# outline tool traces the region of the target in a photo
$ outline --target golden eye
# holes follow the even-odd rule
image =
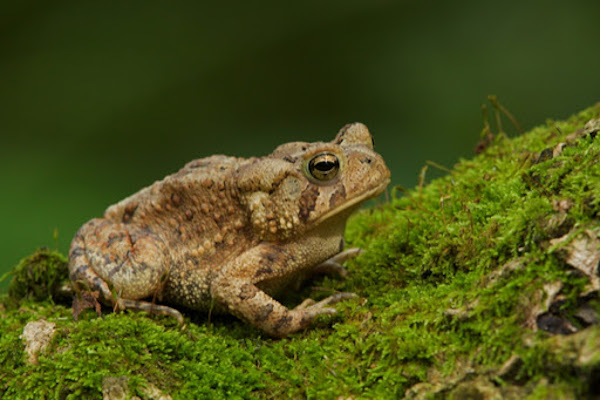
[[[311,176],[316,179],[320,181],[326,181],[330,180],[334,178],[338,175],[340,167],[340,163],[338,157],[331,153],[321,153],[314,156],[308,163],[308,171]]]

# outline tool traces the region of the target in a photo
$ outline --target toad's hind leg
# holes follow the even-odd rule
[[[114,307],[116,311],[128,308],[156,314],[173,316],[179,323],[183,323],[183,318],[177,310],[140,299],[160,297],[162,289],[169,275],[169,255],[160,238],[149,229],[134,228],[124,224],[104,219],[94,219],[83,226],[72,241],[69,256],[69,266],[70,278],[76,290],[95,293],[99,300]]]

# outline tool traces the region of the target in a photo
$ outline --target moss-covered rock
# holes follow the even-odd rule
[[[600,258],[600,143],[596,136],[599,128],[600,104],[562,122],[550,122],[512,140],[500,133],[476,158],[460,161],[447,176],[407,192],[394,188],[389,202],[354,216],[348,225],[347,238],[350,244],[367,250],[349,265],[350,274],[345,281],[326,280],[318,285],[358,293],[360,298],[339,304],[337,316],[320,319],[311,329],[281,340],[270,339],[234,318],[187,314],[187,326],[182,330],[173,320],[136,313],[107,313],[100,319],[92,312],[83,313],[78,323],[72,320],[69,307],[54,296],[57,281],[50,265],[64,265],[64,256],[38,253],[24,261],[17,269],[11,290],[0,308],[0,394],[4,398],[102,398],[102,393],[141,398],[396,398],[580,398],[600,393],[600,350],[598,262]],[[50,344],[36,356],[37,364],[28,363],[22,331],[28,322],[42,320],[54,325]]]
[[[44,248],[40,248],[33,254],[21,260],[4,278],[11,278],[8,291],[8,300],[17,303],[27,300],[39,301],[50,300],[58,300],[61,296],[62,287],[68,280],[67,258],[59,252]]]

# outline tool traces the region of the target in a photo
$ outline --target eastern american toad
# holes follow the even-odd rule
[[[288,309],[273,298],[291,284],[317,272],[344,271],[339,262],[357,253],[357,249],[343,250],[343,236],[347,218],[362,202],[383,192],[389,182],[390,173],[381,156],[374,151],[372,138],[365,125],[356,123],[344,126],[333,141],[312,143],[295,142],[281,145],[266,157],[245,159],[218,155],[192,161],[178,171],[108,208],[103,218],[93,219],[82,226],[73,239],[69,255],[70,278],[77,290],[94,293],[99,300],[120,310],[128,308],[175,316],[183,324],[183,316],[175,309],[155,302],[184,306],[193,310],[231,313],[273,336],[281,337],[305,328],[316,315],[335,313],[330,305],[342,299],[352,297],[352,293],[337,293],[317,303],[306,301],[294,309]]]

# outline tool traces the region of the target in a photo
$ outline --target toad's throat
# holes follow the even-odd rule
[[[390,181],[388,179],[380,185],[352,199],[350,199],[339,206],[330,210],[325,214],[324,214],[314,221],[315,224],[319,224],[323,222],[336,215],[338,215],[344,211],[357,206],[364,201],[368,199],[376,196],[382,193],[388,185]]]

